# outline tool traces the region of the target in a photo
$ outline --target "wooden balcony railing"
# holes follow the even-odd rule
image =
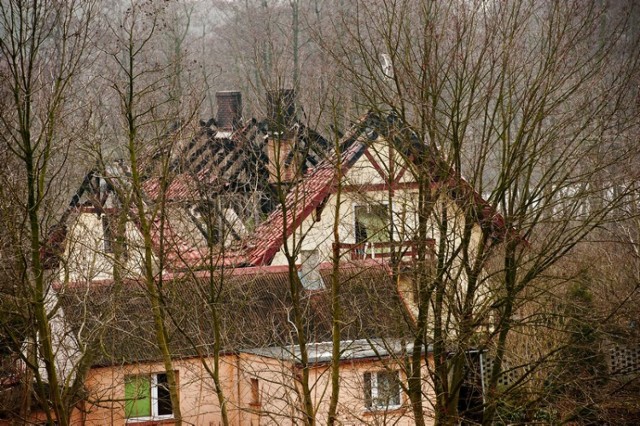
[[[375,259],[382,259],[389,258],[395,254],[399,259],[403,260],[416,259],[418,255],[418,243],[415,241],[395,241],[393,242],[374,242],[352,243],[338,243],[337,245],[340,252],[347,252],[347,257],[352,260]],[[433,250],[436,241],[430,238],[427,242],[428,247]]]

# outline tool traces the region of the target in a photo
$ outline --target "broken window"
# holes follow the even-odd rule
[[[355,212],[355,237],[356,243],[371,242],[371,243],[384,242],[389,242],[391,238],[391,225],[388,212],[388,206],[383,204],[374,205],[356,206],[354,210]]]
[[[156,419],[169,418],[173,417],[173,412],[166,373],[156,373],[158,374],[129,376],[125,378],[125,414],[127,419]]]

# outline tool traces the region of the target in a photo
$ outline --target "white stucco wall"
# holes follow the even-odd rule
[[[114,255],[105,251],[104,232],[101,217],[95,213],[80,212],[70,218],[64,257],[59,273],[58,279],[61,283],[74,282],[86,282],[100,280],[107,280],[113,278]],[[125,275],[136,276],[140,274],[144,250],[142,238],[138,230],[133,223],[128,222],[126,226],[127,252],[127,259],[120,262]]]
[[[355,206],[392,204],[393,213],[392,228],[394,242],[413,241],[417,239],[418,225],[417,215],[418,207],[418,189],[412,183],[412,174],[407,170],[399,181],[403,184],[392,192],[383,188],[384,179],[364,154],[349,171],[344,180],[338,209],[338,194],[331,194],[319,218],[315,213],[306,218],[298,229],[287,240],[290,251],[295,252],[294,247],[298,247],[300,251],[317,250],[319,254],[319,263],[330,262],[332,258],[332,246],[334,242],[333,228],[337,215],[338,221],[339,243],[355,244]],[[444,238],[446,242],[443,252],[437,254],[452,262],[446,278],[446,285],[451,297],[462,300],[467,291],[468,281],[464,268],[460,248],[463,242],[464,215],[459,205],[444,193],[440,193],[433,210],[433,214],[427,226],[427,238],[434,238],[435,250],[440,250],[440,240]],[[472,260],[475,256],[475,250],[481,237],[480,225],[475,224],[472,231],[469,255]],[[388,150],[383,142],[379,142],[371,149],[378,149],[372,155],[380,163],[382,158],[389,162]],[[410,287],[405,281],[401,290],[410,309],[415,305]],[[286,265],[287,261],[283,247],[274,257],[272,265]],[[474,297],[474,305],[482,304],[487,292],[480,287]],[[405,166],[402,159],[396,155],[393,167],[397,172]],[[441,232],[442,213],[447,210],[447,232]],[[351,258],[346,254],[342,259],[349,262]],[[298,255],[297,262],[301,262],[302,256]],[[387,171],[390,166],[383,166]]]

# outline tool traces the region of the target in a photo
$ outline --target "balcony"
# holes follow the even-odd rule
[[[371,242],[349,243],[338,243],[337,247],[341,254],[345,253],[347,258],[353,260],[378,259],[389,259],[395,255],[397,259],[404,261],[416,260],[418,253],[418,242],[414,241],[396,241],[392,242]],[[432,256],[435,244],[435,239],[427,239],[427,245],[430,250]]]

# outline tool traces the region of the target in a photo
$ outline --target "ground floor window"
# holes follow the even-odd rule
[[[398,408],[401,404],[401,389],[399,375],[399,371],[391,371],[386,370],[375,372],[365,372],[364,374],[365,407],[370,410],[391,409]]]
[[[135,420],[138,419],[149,419],[172,418],[173,412],[167,377],[167,373],[156,373],[149,375],[143,375],[127,376],[125,379],[125,414],[127,419]]]

